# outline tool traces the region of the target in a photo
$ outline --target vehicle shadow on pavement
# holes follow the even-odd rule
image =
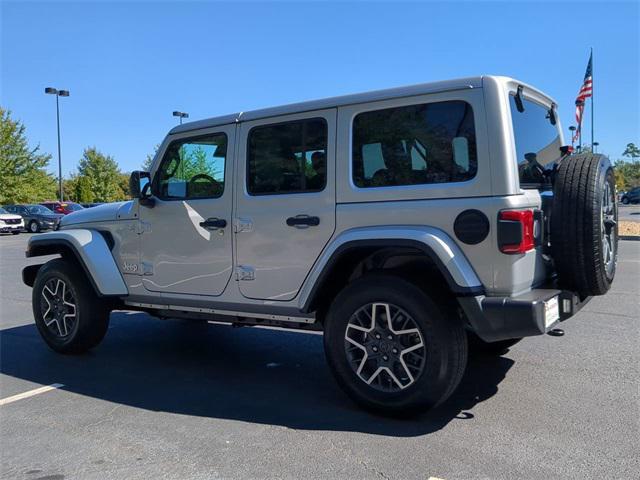
[[[314,334],[188,322],[156,320],[142,313],[115,312],[111,317],[110,329],[102,344],[88,354],[73,356],[56,354],[45,346],[34,324],[0,330],[0,370],[3,374],[41,384],[63,383],[64,389],[86,396],[148,410],[283,426],[293,429],[351,431],[398,437],[419,436],[439,430],[453,420],[461,421],[473,419],[472,407],[494,395],[514,361],[503,357],[476,357],[471,359],[465,376],[458,390],[445,405],[418,417],[402,420],[379,417],[363,411],[350,401],[335,383],[325,362],[321,336]]]

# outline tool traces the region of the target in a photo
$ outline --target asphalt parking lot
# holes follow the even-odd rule
[[[20,269],[28,262],[23,255],[28,234],[0,236],[0,443],[1,477],[9,479],[129,479],[280,478],[463,479],[636,478],[640,469],[640,325],[638,315],[640,287],[640,242],[621,241],[617,278],[610,293],[594,299],[578,316],[563,324],[566,335],[560,338],[545,336],[526,339],[499,358],[481,357],[472,358],[462,385],[445,406],[412,420],[392,420],[371,415],[356,408],[339,389],[328,372],[319,334],[155,320],[144,314],[113,313],[107,339],[87,356],[63,356],[53,353],[41,341],[32,320],[29,288],[21,284]],[[64,386],[4,404],[2,400],[54,383]]]
[[[620,204],[618,210],[619,220],[622,220],[636,222],[640,222],[640,205],[624,205]]]

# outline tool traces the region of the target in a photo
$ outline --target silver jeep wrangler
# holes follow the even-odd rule
[[[339,384],[358,404],[371,409],[396,415],[431,408],[443,402],[454,392],[465,370],[469,346],[497,354],[524,337],[546,333],[576,313],[592,296],[606,293],[615,277],[617,246],[617,215],[613,170],[606,156],[574,153],[564,145],[555,101],[529,85],[506,77],[484,76],[365,93],[234,114],[181,125],[169,131],[149,171],[131,174],[132,201],[95,207],[64,216],[57,231],[30,237],[27,257],[57,254],[61,257],[23,269],[23,281],[33,288],[33,313],[44,342],[60,353],[79,353],[96,346],[106,334],[111,309],[141,310],[161,318],[180,318],[322,330],[328,363]]]

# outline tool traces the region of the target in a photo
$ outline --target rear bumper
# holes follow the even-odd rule
[[[543,334],[556,327],[558,323],[568,319],[577,313],[592,297],[582,299],[574,292],[550,288],[536,289],[520,295],[508,297],[490,297],[480,296],[476,297],[458,298],[473,331],[484,340],[488,342],[539,335]],[[557,302],[557,314],[553,306]]]

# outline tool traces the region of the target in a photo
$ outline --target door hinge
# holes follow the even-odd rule
[[[253,267],[241,265],[236,268],[236,280],[241,281],[250,281],[255,279],[255,271]]]
[[[141,262],[142,270],[142,275],[147,276],[153,275],[153,266],[151,263],[147,262]]]
[[[248,218],[239,217],[235,219],[235,227],[234,229],[235,233],[246,232],[251,232],[253,229],[253,224],[252,219]]]
[[[136,232],[137,234],[150,233],[151,231],[151,223],[139,220],[136,224]]]

